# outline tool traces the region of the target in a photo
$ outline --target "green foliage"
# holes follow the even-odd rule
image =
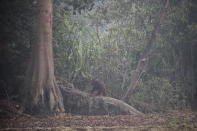
[[[101,0],[97,1],[89,0],[77,1],[75,0],[69,1],[58,0],[54,2],[53,27],[53,38],[55,73],[57,77],[62,77],[75,84],[75,86],[85,89],[86,85],[83,82],[83,72],[95,78],[99,78],[106,83],[108,95],[117,98],[121,99],[129,87],[130,83],[134,76],[136,67],[142,52],[150,38],[151,33],[158,18],[159,13],[163,5],[163,0],[149,0],[145,1],[127,0],[109,0],[105,1]],[[135,90],[133,91],[132,98],[144,103],[156,106],[159,110],[168,109],[173,109],[186,108],[193,105],[196,98],[197,86],[196,81],[197,71],[195,68],[197,64],[195,60],[197,56],[196,48],[197,24],[196,12],[197,6],[195,0],[175,0],[170,1],[166,16],[163,20],[149,56],[145,61],[146,66]],[[24,1],[20,2],[15,1],[12,7],[18,7],[18,5],[24,5],[20,8],[11,8],[8,1],[4,0],[5,6],[1,6],[2,12],[6,10],[8,11],[7,15],[0,14],[0,18],[4,19],[0,24],[4,27],[2,30],[3,45],[1,49],[1,62],[3,75],[1,79],[8,79],[13,76],[14,80],[18,74],[24,75],[26,68],[31,45],[34,20],[35,9],[33,4],[29,4]]]
[[[71,13],[69,12],[64,12],[63,9],[64,6],[58,6],[60,7],[55,10],[54,11],[54,16],[53,35],[54,55],[55,60],[55,64],[56,74],[58,75],[62,74],[64,76],[68,78],[70,78],[69,73],[71,73],[71,71],[75,71],[80,65],[80,56],[78,51],[79,45],[79,41],[77,35],[78,32],[80,28],[80,23],[75,22],[72,20]]]
[[[195,100],[194,96],[196,91],[194,78],[196,73],[194,69],[195,62],[194,61],[194,47],[196,47],[194,40],[196,35],[196,23],[190,22],[192,13],[190,9],[195,9],[197,5],[193,5],[191,1],[181,0],[183,1],[177,1],[171,2],[167,11],[167,14],[162,23],[161,28],[157,34],[151,53],[146,61],[146,67],[137,88],[132,95],[134,96],[133,98],[148,104],[154,105],[160,109],[173,109],[186,108],[191,102]],[[93,58],[95,58],[94,68],[89,72],[106,82],[109,94],[114,97],[121,98],[125,93],[129,86],[131,80],[133,76],[133,72],[144,48],[150,38],[151,33],[156,22],[157,22],[158,16],[162,6],[161,1],[154,1],[154,3],[149,1],[144,2],[114,1],[107,1],[107,2],[91,11],[88,18],[93,20],[93,25],[97,28],[96,32],[92,31],[91,33],[99,42],[97,47],[99,54]]]
[[[90,36],[88,36],[88,31],[89,33],[90,28],[85,25],[89,23],[83,18],[85,17],[81,14],[73,15],[72,11],[66,11],[64,10],[66,5],[63,3],[61,4],[55,5],[54,9],[54,13],[53,22],[54,20],[53,29],[53,44],[54,48],[55,68],[55,72],[58,77],[62,77],[70,81],[73,81],[74,77],[78,71],[82,71],[80,72],[86,71],[91,68],[92,64],[93,62],[94,64],[94,58],[97,54],[96,45],[93,40],[90,40]]]

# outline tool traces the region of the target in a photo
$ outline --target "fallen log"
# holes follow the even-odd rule
[[[79,89],[61,87],[62,97],[63,95],[63,101],[66,114],[67,113],[77,114],[82,115],[126,115],[139,114],[143,114],[131,106],[120,100],[109,97],[99,96],[92,96],[91,94],[77,90]]]

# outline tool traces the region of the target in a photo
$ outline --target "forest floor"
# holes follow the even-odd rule
[[[101,116],[87,116],[77,115],[65,114],[61,114],[54,116],[33,116],[21,113],[17,110],[18,105],[11,104],[4,100],[0,100],[0,130],[16,131],[21,130],[40,130],[38,131],[46,130],[63,131],[61,130],[70,131],[163,131],[161,130],[168,131],[197,131],[197,112],[188,111],[172,111],[168,113],[155,113],[140,115],[119,115],[111,116],[107,115]]]

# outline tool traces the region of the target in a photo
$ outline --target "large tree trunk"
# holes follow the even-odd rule
[[[38,13],[36,18],[35,33],[34,38],[35,36],[32,46],[32,54],[27,73],[25,81],[25,84],[23,92],[23,103],[26,111],[30,112],[31,113],[43,113],[47,114],[55,112],[60,112],[64,111],[63,101],[62,99],[62,95],[59,88],[56,85],[56,83],[54,73],[53,53],[52,48],[52,0],[38,0]]]

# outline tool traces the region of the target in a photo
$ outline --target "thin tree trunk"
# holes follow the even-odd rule
[[[139,80],[141,75],[144,70],[145,65],[144,64],[144,63],[146,59],[150,53],[151,47],[152,49],[153,42],[155,38],[157,30],[158,30],[161,23],[163,17],[164,17],[168,4],[169,0],[166,0],[164,7],[159,17],[158,22],[155,26],[154,30],[152,32],[151,37],[144,50],[142,53],[140,60],[139,59],[138,64],[135,70],[134,76],[130,83],[129,89],[128,90],[122,99],[123,101],[128,102],[131,96],[131,94],[133,90],[137,85],[138,80]]]
[[[33,42],[32,49],[32,54],[26,76],[24,89],[23,92],[23,103],[26,111],[35,114],[39,113],[43,113],[47,114],[55,112],[63,112],[64,110],[62,95],[59,88],[56,85],[56,83],[54,73],[53,53],[52,46],[52,0],[38,0],[38,10],[39,10],[36,18],[35,33],[35,38]]]

